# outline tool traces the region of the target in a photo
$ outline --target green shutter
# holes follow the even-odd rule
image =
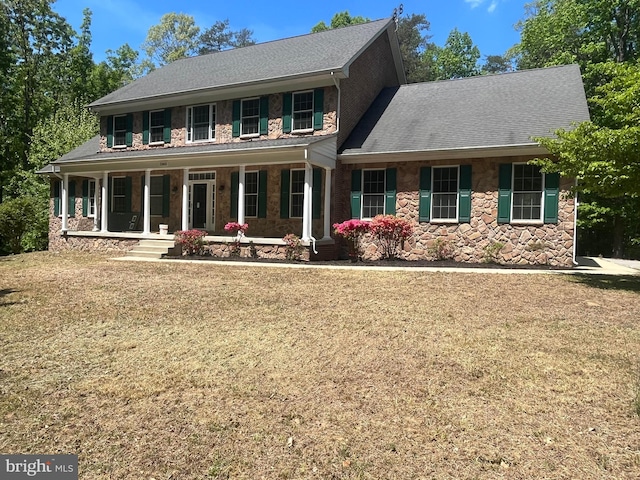
[[[54,216],[57,217],[61,214],[60,187],[61,189],[60,181],[58,180],[54,180],[53,187],[54,210]]]
[[[458,219],[460,223],[465,222],[470,222],[471,214],[471,201],[472,179],[472,165],[461,165],[459,168],[459,206]]]
[[[558,221],[559,186],[560,181],[560,177],[559,173],[550,173],[545,175],[544,207],[544,223],[557,223]]]
[[[131,208],[132,186],[132,177],[128,176],[126,177],[125,178],[125,212],[129,213],[131,212]]]
[[[511,204],[512,170],[512,164],[499,164],[499,181],[498,204],[498,223],[509,223],[511,214]]]
[[[362,170],[358,169],[359,170],[353,170],[351,174],[351,219],[360,219],[361,213],[362,184]]]
[[[133,144],[133,115],[130,113],[126,115],[126,131],[125,140],[126,146],[131,147]]]
[[[387,168],[385,175],[385,214],[390,215],[396,215],[396,186],[397,168]]]
[[[71,217],[75,217],[75,181],[70,181],[68,185],[68,216]]]
[[[170,144],[172,139],[171,136],[172,131],[171,124],[171,109],[164,109],[164,117],[163,126],[164,124],[163,133],[163,140],[165,144]]]
[[[266,218],[267,214],[267,170],[259,170],[258,191],[258,218]]]
[[[86,178],[82,183],[82,214],[83,218],[88,216],[89,199],[89,182]]]
[[[232,106],[232,137],[240,137],[241,107],[241,100],[234,100]]]
[[[431,194],[431,173],[432,167],[420,167],[420,177],[419,208],[419,222],[430,222]]]
[[[290,133],[292,130],[292,93],[283,93],[283,133]]]
[[[319,88],[314,90],[314,130],[322,130],[323,126],[324,102],[324,88]]]
[[[109,148],[113,147],[113,116],[108,116],[107,119],[107,147]]]
[[[166,218],[170,216],[170,175],[163,175],[163,185],[162,216]]]
[[[269,106],[269,97],[265,96],[260,98],[260,122],[259,133],[262,135],[267,135],[268,133]]]
[[[289,218],[290,214],[290,169],[282,169],[281,172],[280,204],[280,218]]]
[[[230,215],[232,219],[237,219],[238,215],[238,202],[239,180],[239,172],[231,172],[231,181],[230,196],[231,194],[230,203]]]
[[[313,184],[312,207],[312,218],[317,219],[321,218],[321,211],[322,193],[321,189],[322,181],[322,170],[319,168],[313,168]]]
[[[144,111],[143,114],[143,144],[145,145],[149,144],[149,118],[150,112],[148,111]]]

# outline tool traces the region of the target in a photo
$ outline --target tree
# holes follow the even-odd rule
[[[161,66],[182,58],[196,54],[198,49],[198,43],[200,28],[196,25],[193,17],[187,14],[167,13],[161,17],[160,24],[150,27],[142,47],[147,54],[151,62],[156,65]]]
[[[217,21],[200,35],[198,42],[200,46],[198,52],[201,55],[220,51],[228,49],[253,45],[257,42],[253,38],[253,33],[251,30],[244,28],[238,31],[232,31],[229,27],[229,19],[222,21]]]
[[[360,16],[352,17],[347,11],[336,13],[332,18],[329,27],[322,20],[312,28],[311,32],[316,33],[332,29],[359,24],[370,22],[371,20],[368,18]]]
[[[435,48],[427,52],[433,55],[431,64],[435,67],[432,75],[432,79],[439,80],[468,77],[473,76],[478,74],[477,63],[480,57],[480,52],[477,46],[474,45],[470,35],[466,32],[460,32],[455,28],[450,33],[443,48]]]
[[[424,56],[424,52],[435,46],[428,41],[432,37],[426,33],[430,30],[430,24],[424,14],[412,14],[409,16],[399,17],[397,33],[401,54],[408,83],[428,81],[430,73],[429,64],[424,61],[429,56]]]
[[[489,55],[485,57],[485,61],[480,70],[480,73],[485,74],[494,74],[505,73],[513,70],[512,62],[507,56],[499,55]]]

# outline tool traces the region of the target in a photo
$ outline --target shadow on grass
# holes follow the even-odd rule
[[[19,291],[12,289],[0,289],[0,307],[9,306],[14,304],[18,302],[4,302],[3,299],[6,296],[12,293],[15,293]]]
[[[634,275],[595,275],[577,274],[571,277],[571,281],[590,287],[605,290],[620,290],[640,293],[640,276]]]

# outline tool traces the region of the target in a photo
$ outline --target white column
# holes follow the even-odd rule
[[[311,200],[312,198],[312,178],[313,172],[310,164],[305,164],[305,171],[303,195],[303,206],[302,239],[304,241],[309,241],[311,237],[312,227],[312,204]]]
[[[103,174],[101,190],[101,232],[108,232],[108,208],[109,204],[108,191],[108,184],[109,180],[108,173],[106,170]]]
[[[61,203],[61,208],[62,222],[61,231],[65,233],[68,229],[68,194],[68,190],[69,176],[66,172],[63,176],[62,186]]]
[[[245,206],[245,166],[241,165],[239,168],[239,174],[238,197],[238,217],[237,222],[240,224],[244,224]]]
[[[98,223],[99,215],[98,191],[99,189],[100,181],[99,177],[94,177],[93,179],[95,183],[94,193],[93,197],[94,209],[94,222],[93,231],[95,232],[99,231]]]
[[[189,169],[185,168],[183,171],[182,197],[182,215],[181,230],[188,230],[189,228],[188,222],[189,214],[189,197],[188,199],[189,191]]]
[[[150,175],[151,171],[146,168],[145,173],[143,205],[143,234],[150,234]]]
[[[323,239],[329,239],[331,231],[331,169],[326,167],[325,172],[324,211],[323,215],[324,221],[324,226]]]

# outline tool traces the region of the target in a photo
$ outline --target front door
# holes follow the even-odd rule
[[[192,228],[199,229],[207,229],[207,203],[208,183],[201,184],[195,182],[192,186]]]
[[[198,172],[189,174],[189,228],[204,230],[210,233],[215,232],[215,197],[216,189],[215,172]]]

